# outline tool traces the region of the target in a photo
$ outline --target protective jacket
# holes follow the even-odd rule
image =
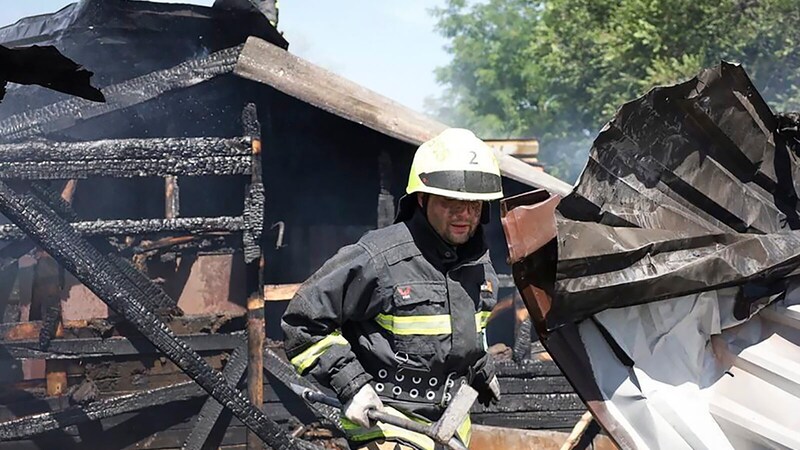
[[[417,209],[410,219],[367,234],[355,244],[343,248],[300,287],[284,315],[282,323],[287,354],[300,373],[310,372],[323,384],[331,387],[345,404],[365,383],[372,383],[385,405],[409,415],[434,421],[438,419],[458,384],[490,379],[494,371],[486,352],[485,327],[496,300],[497,276],[491,264],[481,227],[465,245],[454,248],[443,241],[430,225],[421,210]],[[372,438],[389,436],[372,434]]]

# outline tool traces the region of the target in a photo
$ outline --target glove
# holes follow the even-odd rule
[[[346,418],[364,428],[371,428],[370,420],[367,414],[368,410],[379,410],[383,409],[383,404],[371,384],[367,383],[359,389],[359,391],[345,404],[343,412]]]
[[[478,402],[480,402],[483,406],[487,407],[493,404],[497,404],[501,398],[501,394],[500,387],[498,379],[495,374],[487,384],[484,389],[479,391]]]
[[[485,407],[498,403],[500,399],[501,395],[499,382],[495,373],[493,361],[487,354],[478,371],[471,367],[469,377],[472,385],[478,393],[478,402]]]

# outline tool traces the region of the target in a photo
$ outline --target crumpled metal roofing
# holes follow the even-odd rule
[[[724,62],[679,85],[653,89],[648,94],[621,107],[614,119],[605,126],[594,142],[589,161],[573,192],[558,204],[558,258],[551,309],[545,318],[549,330],[608,308],[628,306],[733,286],[743,286],[739,296],[743,315],[749,315],[748,301],[781,291],[783,279],[797,270],[800,260],[800,220],[796,183],[799,168],[796,116],[775,116],[741,66]]]
[[[798,344],[762,349],[746,339],[737,342],[753,354],[738,354],[742,348],[728,346],[726,339],[736,340],[740,324],[789,323],[783,327],[795,333],[798,316],[787,308],[795,304],[800,245],[797,187],[800,114],[775,115],[739,65],[723,63],[684,83],[656,89],[622,107],[596,138],[586,167],[573,191],[563,198],[542,189],[502,201],[502,219],[515,281],[531,314],[541,341],[592,413],[620,448],[700,448],[692,442],[762,446],[769,441],[780,447],[798,437],[780,420],[791,407],[793,383],[767,400],[775,409],[758,410],[758,401],[731,394],[755,385],[767,390],[775,388],[774,373],[786,374]],[[736,378],[725,370],[741,370],[740,366],[756,373]],[[752,357],[775,363],[767,368],[752,363]],[[690,419],[688,404],[701,406]],[[778,333],[773,341],[788,342]],[[753,317],[768,302],[775,303]],[[711,394],[696,394],[703,388]]]

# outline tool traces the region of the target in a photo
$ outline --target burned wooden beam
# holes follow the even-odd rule
[[[557,365],[551,361],[546,361],[532,360],[518,363],[511,361],[496,361],[495,365],[497,372],[503,376],[510,377],[522,376],[523,377],[546,376],[563,376],[561,371]]]
[[[53,339],[63,332],[61,325],[61,294],[63,273],[57,262],[44,252],[37,252],[37,262],[34,268],[34,274],[32,286],[32,300],[31,305],[32,315],[42,318],[42,326],[39,334],[38,349],[45,352]],[[47,358],[45,362],[46,384],[46,391],[48,396],[62,396],[66,391],[68,384],[66,368],[62,361]]]
[[[262,147],[261,142],[261,128],[258,120],[256,106],[252,103],[248,103],[243,110],[242,117],[243,131],[251,143],[250,152],[251,164],[250,182],[247,187],[243,215],[245,222],[245,228],[242,235],[244,257],[247,264],[255,263],[257,265],[262,253],[260,242],[264,223],[265,191],[262,179],[261,154]]]
[[[0,440],[22,439],[49,431],[114,416],[125,413],[201,396],[208,394],[193,381],[188,381],[169,386],[130,394],[70,407],[62,411],[37,414],[0,423]],[[233,386],[241,378],[246,359],[240,336],[236,347],[223,371],[227,381]]]
[[[282,383],[288,388],[292,383],[302,386],[306,388],[319,389],[304,378],[300,376],[290,364],[269,348],[264,348],[264,369]],[[307,404],[310,410],[320,419],[326,423],[342,429],[341,418],[341,413],[336,409],[330,406],[319,403]],[[295,393],[290,388],[290,392]]]
[[[540,393],[538,394],[521,394],[504,396],[501,403],[487,407],[477,404],[473,408],[473,412],[515,413],[519,412],[536,411],[569,410],[582,409],[585,411],[585,405],[576,393]]]
[[[502,396],[518,394],[551,393],[573,393],[574,389],[563,376],[525,377],[507,377],[501,376],[499,380],[501,387]]]
[[[80,179],[97,176],[124,178],[147,176],[160,176],[239,175],[248,175],[251,171],[251,159],[246,156],[210,156],[208,157],[192,157],[176,159],[97,159],[93,160],[5,162],[0,165],[0,178],[32,180],[64,179],[73,178]]]
[[[261,289],[257,289],[248,299],[247,307],[248,365],[247,385],[248,395],[251,402],[261,408],[264,398],[263,388],[264,380],[263,350],[266,328],[264,314],[264,302]],[[254,433],[248,433],[247,446],[248,450],[256,450],[262,448],[261,443]],[[262,270],[258,266],[257,270]]]
[[[204,404],[198,416],[197,421],[190,434],[187,438],[182,447],[185,450],[200,450],[206,442],[224,407],[217,401],[213,397],[209,397]],[[223,372],[226,382],[231,385],[236,386],[248,365],[248,353],[243,345],[236,348],[232,354]]]
[[[248,357],[247,389],[249,400],[260,409],[263,403],[263,350],[266,329],[264,317],[263,274],[265,262],[260,243],[263,224],[265,195],[261,171],[261,129],[255,104],[249,102],[242,111],[242,122],[244,135],[250,137],[252,170],[244,207],[244,215],[246,227],[243,233],[243,244],[244,258],[246,265],[247,315]],[[260,450],[263,445],[252,430],[247,433],[247,450]]]
[[[115,255],[109,255],[109,259],[115,266],[121,272],[144,293],[147,300],[146,306],[153,311],[162,312],[166,310],[170,310],[177,307],[177,302],[171,298],[148,278],[138,270],[134,266],[129,260]]]
[[[228,254],[240,251],[241,247],[241,237],[232,232],[210,232],[179,236],[169,236],[152,241],[144,240],[139,244],[131,246],[123,246],[118,244],[120,254],[133,257],[145,254],[149,257],[172,254],[192,254],[203,253]]]
[[[205,57],[186,61],[171,68],[154,72],[103,88],[102,91],[106,98],[106,103],[101,104],[79,99],[71,99],[55,103],[38,109],[17,114],[0,121],[0,138],[7,140],[14,140],[36,135],[41,135],[71,127],[79,122],[148,101],[170,91],[187,88],[209,80],[217,76],[231,72],[243,46],[240,45],[212,53]]]
[[[54,213],[38,198],[28,193],[18,193],[5,183],[0,181],[0,212],[14,222],[55,259],[116,312],[128,321],[170,359],[214,398],[228,406],[232,413],[269,445],[279,450],[295,448],[300,444],[281,430],[278,425],[267,417],[238,391],[227,384],[221,374],[213,370],[201,356],[192,350],[183,342],[157,317],[142,305],[143,293],[110,263],[106,257],[82,238],[69,224]]]
[[[238,232],[246,228],[243,217],[220,216],[222,217],[196,217],[171,219],[105,220],[74,222],[70,224],[79,234],[86,236],[113,236],[158,233],[174,233],[178,232],[195,233],[224,232]],[[20,239],[25,237],[25,233],[16,225],[0,225],[0,240]]]
[[[81,359],[114,356],[159,354],[159,349],[145,338],[110,337],[101,338],[53,339],[46,351],[39,349],[39,340],[8,341],[0,342],[0,361],[23,359],[45,359],[52,360]],[[232,333],[181,335],[180,339],[187,347],[196,352],[228,350],[234,348],[241,342],[243,332]]]
[[[62,162],[92,160],[131,160],[146,159],[199,158],[218,156],[232,157],[241,156],[250,156],[250,137],[223,138],[217,137],[199,137],[177,138],[167,138],[135,138],[69,142],[45,140],[36,140],[17,143],[0,144],[0,162],[6,163],[37,162]]]
[[[60,195],[57,194],[47,187],[43,186],[39,183],[31,183],[31,188],[35,194],[52,208],[59,214],[69,220],[75,220],[76,216],[71,207],[71,203],[77,184],[77,180],[69,180],[64,187]],[[16,264],[18,259],[34,250],[35,246],[28,238],[23,240],[7,244],[0,249],[0,271],[4,270],[12,264]]]
[[[207,394],[197,384],[191,381],[187,381],[170,386],[121,396],[106,400],[92,402],[85,406],[74,406],[59,412],[53,412],[33,415],[0,423],[0,440],[20,439],[69,426],[75,425],[145,408],[196,397]]]
[[[109,319],[71,320],[63,322],[65,339],[92,338],[128,336],[135,337],[139,336],[131,326],[124,321],[116,318]],[[209,315],[190,317],[172,317],[168,325],[174,332],[183,335],[206,335],[206,330],[210,329],[214,331],[224,328],[239,332],[244,329],[243,318],[239,315],[218,313]],[[42,325],[42,321],[31,321],[12,323],[0,323],[0,342],[25,341],[33,341],[37,339]]]
[[[484,425],[501,427],[525,429],[569,430],[580,418],[585,409],[567,410],[534,411],[511,413],[484,412],[480,413],[473,412],[471,416],[473,423]]]

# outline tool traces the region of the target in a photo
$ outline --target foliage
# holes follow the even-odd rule
[[[623,103],[641,95],[656,85],[672,84],[689,78],[705,67],[713,66],[721,60],[740,62],[774,110],[800,110],[800,3],[795,0],[499,0],[446,0],[445,6],[434,10],[440,32],[448,39],[452,62],[436,71],[438,80],[446,86],[444,96],[428,101],[428,110],[450,123],[467,127],[486,137],[538,137],[542,145],[542,158],[550,171],[570,181],[575,179],[588,151],[588,141]]]

